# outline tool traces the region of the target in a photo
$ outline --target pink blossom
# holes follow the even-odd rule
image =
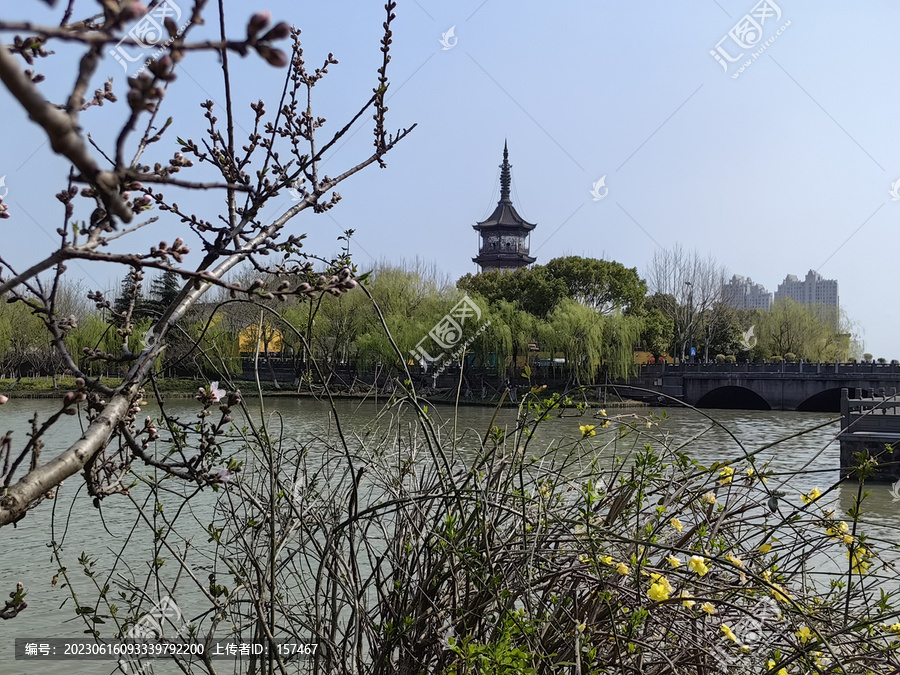
[[[231,473],[229,469],[225,467],[221,467],[210,470],[210,477],[221,483],[226,483],[230,482],[231,478]]]
[[[213,381],[210,385],[210,397],[213,402],[217,402],[221,400],[227,393],[225,389],[219,388],[219,381]]]
[[[9,398],[7,396],[1,395],[0,396],[0,405],[2,405],[8,402]]]

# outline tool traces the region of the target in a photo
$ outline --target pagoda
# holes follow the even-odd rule
[[[480,266],[481,272],[496,270],[512,270],[535,263],[536,258],[529,255],[530,251],[530,233],[537,225],[525,221],[517,212],[510,199],[511,169],[508,159],[508,149],[505,141],[500,181],[501,190],[500,199],[493,213],[485,220],[477,223],[473,227],[480,235],[478,256],[472,260]]]

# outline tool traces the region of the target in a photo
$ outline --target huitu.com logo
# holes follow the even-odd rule
[[[455,25],[449,28],[446,32],[442,33],[442,36],[439,42],[442,46],[442,50],[446,51],[455,47],[458,43],[458,39],[455,35]]]

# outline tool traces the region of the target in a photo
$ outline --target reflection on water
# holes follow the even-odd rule
[[[115,496],[104,501],[102,512],[92,507],[77,477],[66,482],[56,503],[47,502],[24,519],[18,528],[2,528],[3,547],[0,553],[0,593],[8,593],[21,580],[28,590],[28,609],[16,619],[0,623],[0,673],[39,673],[50,675],[72,672],[67,662],[24,663],[11,661],[14,637],[78,636],[85,628],[80,619],[76,621],[68,590],[50,583],[58,568],[48,544],[54,538],[60,542],[64,526],[69,522],[65,537],[65,563],[72,578],[88,599],[93,596],[76,559],[84,550],[104,559],[118,554],[137,514],[125,497]],[[723,410],[709,411],[719,425],[695,412],[676,409],[667,411],[669,417],[645,432],[661,442],[676,446],[694,438],[685,450],[704,465],[737,458],[782,438],[787,439],[756,454],[757,467],[767,462],[774,473],[769,486],[778,487],[790,473],[805,470],[782,487],[790,504],[800,505],[799,493],[817,487],[823,491],[838,481],[839,446],[834,439],[839,429],[834,414]],[[314,439],[334,437],[336,426],[328,405],[307,399],[266,399],[271,434],[315,447]],[[435,421],[443,423],[441,437],[451,438],[455,427],[463,452],[477,448],[491,424],[512,429],[517,413],[507,408],[496,414],[493,408],[437,406],[430,411]],[[337,411],[351,454],[364,455],[366,445],[386,433],[387,417],[372,426],[378,411],[373,402],[337,401]],[[894,547],[898,539],[897,513],[900,502],[889,486],[872,485],[866,502],[862,522],[871,539]],[[36,410],[44,420],[58,405],[48,400],[12,400],[0,409],[0,426],[21,444],[30,429],[30,418]],[[580,439],[579,426],[591,422],[590,413],[582,418],[573,413],[546,421],[530,448],[543,450]],[[78,420],[67,416],[47,437],[41,461],[47,461],[81,434]],[[854,502],[856,486],[838,487],[823,498],[824,504],[845,514]],[[137,539],[127,564],[145,575],[147,562],[134,552],[143,550],[151,557],[152,541]],[[207,522],[216,496],[209,490],[194,503],[198,523]],[[170,410],[187,420],[198,412],[194,400],[170,402]],[[110,673],[113,669],[111,662],[79,661],[78,673]],[[615,434],[597,427],[598,435],[590,440],[600,446]],[[648,415],[649,409],[608,411],[612,414]],[[392,424],[413,424],[412,415]],[[160,664],[156,672],[167,672],[165,664]],[[834,561],[836,571],[842,562]]]

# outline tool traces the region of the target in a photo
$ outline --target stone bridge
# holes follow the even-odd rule
[[[839,412],[841,388],[846,388],[853,392],[858,389],[864,394],[893,394],[900,386],[900,365],[866,363],[860,364],[822,364],[796,363],[792,364],[686,364],[672,367],[662,364],[645,366],[638,377],[630,381],[628,386],[618,388],[620,395],[638,398],[648,398],[648,392],[639,392],[638,387],[678,398],[695,407],[771,410]]]

